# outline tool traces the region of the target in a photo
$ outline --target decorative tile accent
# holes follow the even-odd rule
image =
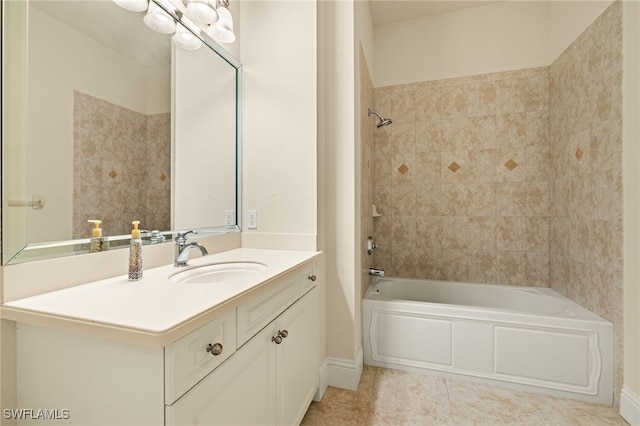
[[[409,170],[409,168],[404,164],[402,164],[397,170],[403,175],[407,173]]]
[[[456,173],[461,167],[456,162],[452,162],[448,167],[451,172]]]
[[[117,173],[113,170],[109,173],[109,175],[113,180],[116,176],[117,178]]]
[[[165,181],[167,178],[168,177],[164,174],[163,173],[160,177],[161,182],[162,181]]]
[[[512,159],[511,159],[504,164],[504,165],[507,169],[511,171],[517,167],[519,165]]]
[[[584,153],[583,152],[579,147],[575,153],[576,158],[579,160],[580,160]]]

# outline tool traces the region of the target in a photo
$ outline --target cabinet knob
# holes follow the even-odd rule
[[[208,344],[206,351],[211,353],[214,357],[221,354],[223,350],[223,346],[219,343],[214,343],[216,344]]]
[[[274,342],[277,344],[281,344],[284,338],[287,338],[288,334],[288,331],[286,330],[280,330],[282,331],[278,331],[278,335],[273,337],[272,338],[272,342]]]
[[[312,274],[307,277],[310,281],[311,281],[315,282],[317,278],[315,274]]]

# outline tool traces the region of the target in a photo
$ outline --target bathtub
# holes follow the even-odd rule
[[[475,381],[495,383],[518,389],[593,402],[613,404],[613,329],[611,323],[548,288],[511,286],[375,277],[367,290],[363,302],[363,322],[364,360],[367,365],[406,370],[428,370],[438,375],[471,379]]]

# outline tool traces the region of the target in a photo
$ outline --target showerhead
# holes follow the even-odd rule
[[[386,126],[391,124],[393,120],[383,118],[380,114],[373,110],[369,109],[368,110],[368,115],[374,114],[378,117],[380,121],[376,126],[378,128]]]

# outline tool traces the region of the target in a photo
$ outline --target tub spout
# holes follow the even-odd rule
[[[385,270],[381,269],[370,268],[368,272],[369,275],[382,277],[383,279],[384,275],[384,271]]]

